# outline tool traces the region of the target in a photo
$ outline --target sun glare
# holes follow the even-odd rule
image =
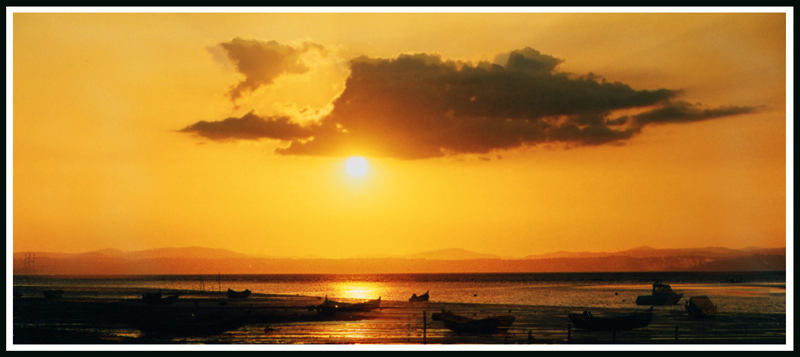
[[[355,156],[357,157],[352,157],[347,160],[346,165],[346,170],[351,176],[356,177],[360,177],[367,173],[368,168],[368,164],[366,158]]]

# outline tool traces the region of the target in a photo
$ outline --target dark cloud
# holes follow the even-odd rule
[[[230,89],[229,96],[234,102],[244,94],[254,91],[262,86],[271,84],[278,76],[288,73],[301,74],[310,70],[302,60],[301,55],[308,51],[315,50],[324,53],[324,48],[320,45],[308,42],[297,48],[287,45],[283,45],[275,41],[266,42],[257,40],[248,40],[236,38],[231,41],[220,45],[227,53],[230,60],[235,64],[237,71],[244,75],[245,79]]]
[[[508,54],[503,65],[481,62],[476,64],[442,60],[439,56],[426,54],[401,55],[394,59],[356,58],[350,62],[351,73],[342,94],[334,101],[332,111],[310,127],[302,127],[286,119],[262,119],[253,132],[244,133],[245,127],[238,124],[236,131],[226,131],[207,122],[203,135],[194,125],[186,129],[216,140],[227,138],[278,138],[291,141],[290,145],[275,152],[284,155],[340,156],[358,154],[369,156],[414,159],[471,153],[477,154],[543,143],[565,143],[581,145],[598,145],[623,141],[637,134],[643,125],[667,122],[686,122],[750,112],[753,108],[727,107],[716,109],[700,109],[685,102],[673,102],[679,91],[666,89],[636,90],[620,82],[610,83],[592,74],[577,77],[555,71],[561,60],[526,47]],[[631,117],[611,117],[613,111],[621,109],[644,109],[650,111]]]
[[[707,119],[723,117],[754,112],[756,108],[748,107],[743,107],[729,106],[713,109],[700,109],[700,107],[684,101],[678,101],[669,103],[659,108],[634,116],[634,118],[639,125],[643,125],[653,123],[677,123],[698,121]]]
[[[221,121],[216,121],[212,122],[202,121],[198,122],[183,129],[179,132],[192,133],[205,138],[218,141],[233,140],[258,140],[263,138],[283,140],[295,140],[307,138],[313,133],[313,128],[303,127],[296,123],[291,122],[290,118],[286,117],[280,117],[264,118],[260,117],[251,111],[240,118],[228,118]]]

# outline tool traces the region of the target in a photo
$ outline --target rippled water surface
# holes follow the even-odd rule
[[[413,293],[420,294],[430,291],[431,301],[555,306],[633,308],[638,295],[650,294],[651,283],[658,278],[686,297],[706,295],[722,310],[731,312],[786,313],[786,276],[784,272],[763,273],[523,273],[455,274],[403,274],[347,275],[302,274],[294,275],[193,275],[68,277],[14,276],[14,285],[65,287],[90,289],[94,287],[109,288],[162,289],[224,291],[230,288],[236,290],[248,289],[255,293],[298,295],[353,299],[407,300]]]

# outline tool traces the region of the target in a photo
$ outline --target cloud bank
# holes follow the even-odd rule
[[[473,63],[444,60],[439,56],[428,54],[410,54],[387,59],[362,56],[350,61],[350,73],[344,91],[333,103],[333,109],[315,123],[302,126],[285,117],[260,117],[252,111],[241,118],[229,118],[215,122],[199,122],[180,130],[217,141],[240,139],[277,139],[289,142],[288,146],[275,150],[280,155],[340,156],[355,155],[404,159],[419,159],[464,154],[479,154],[547,143],[563,143],[573,145],[600,145],[624,141],[639,133],[643,126],[664,123],[684,123],[752,112],[755,108],[731,106],[707,110],[675,99],[681,92],[668,89],[636,90],[620,82],[610,83],[592,74],[578,77],[555,71],[563,60],[526,48],[498,57],[506,60],[503,65],[486,62]],[[231,43],[223,44],[240,72],[247,78],[231,90],[231,99],[269,83],[280,74],[308,71],[296,57],[297,50],[273,42],[251,42],[235,39]],[[641,114],[627,116],[613,116],[616,110],[637,109]]]

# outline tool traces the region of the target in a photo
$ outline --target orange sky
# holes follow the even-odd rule
[[[787,9],[755,13],[47,13],[19,11],[8,17],[13,33],[9,135],[14,147],[8,186],[14,251],[80,252],[108,248],[135,250],[164,247],[201,246],[261,255],[340,257],[412,253],[453,247],[510,257],[558,251],[614,251],[645,245],[657,248],[780,246],[787,244]],[[347,175],[344,161],[353,154],[367,157],[370,170],[360,179]]]

